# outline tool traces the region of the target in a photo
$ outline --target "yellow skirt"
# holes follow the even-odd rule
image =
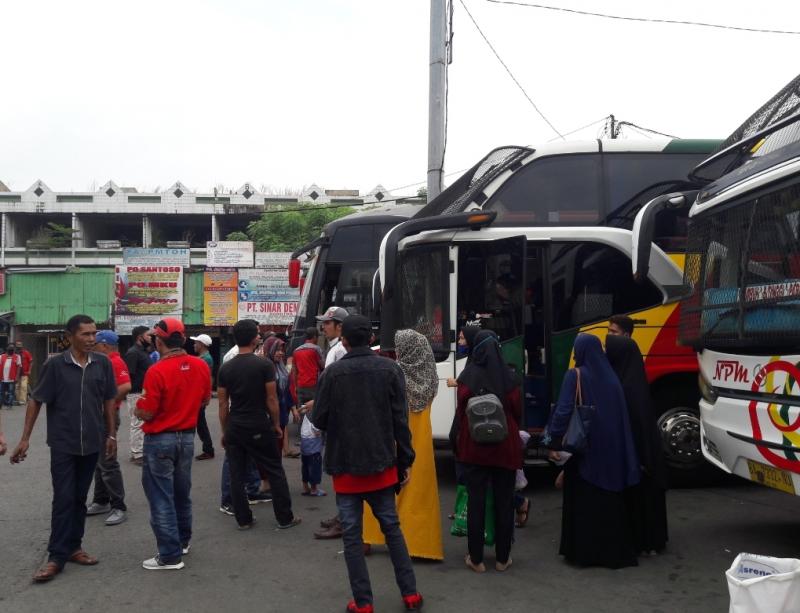
[[[429,405],[426,409],[420,412],[409,412],[409,425],[412,436],[412,443],[416,456],[412,469],[409,483],[403,487],[396,499],[401,528],[411,557],[440,560],[444,558],[441,530],[441,519],[437,480],[435,466]],[[385,544],[385,540],[378,523],[371,511],[369,505],[365,505],[363,520],[363,541],[371,545]]]

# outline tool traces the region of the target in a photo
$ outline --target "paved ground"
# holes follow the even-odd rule
[[[194,464],[194,538],[184,571],[148,573],[139,563],[155,551],[137,466],[123,463],[131,519],[118,527],[105,527],[100,518],[88,518],[85,548],[102,560],[96,568],[70,566],[50,584],[32,585],[29,578],[46,554],[50,505],[49,458],[42,419],[37,427],[27,461],[14,467],[3,457],[0,466],[0,611],[207,611],[343,611],[348,595],[341,541],[313,541],[312,534],[319,520],[334,515],[334,496],[312,499],[299,496],[299,460],[286,460],[296,509],[305,521],[295,529],[276,532],[270,505],[255,507],[260,523],[253,531],[237,532],[233,518],[218,512],[219,459]],[[749,551],[785,557],[797,557],[800,538],[800,500],[735,480],[711,488],[674,490],[669,495],[671,543],[665,555],[642,560],[640,567],[620,570],[574,569],[563,563],[556,552],[560,521],[560,493],[551,487],[550,474],[538,471],[528,492],[533,501],[529,525],[517,533],[512,569],[504,575],[491,571],[479,577],[463,568],[464,540],[445,535],[446,562],[416,564],[419,587],[426,597],[426,611],[510,611],[619,612],[727,611],[728,598],[724,572],[739,551]],[[387,554],[379,549],[369,560],[378,611],[402,611]],[[451,462],[443,457],[439,463],[442,520],[446,530],[455,490]],[[3,424],[10,447],[16,443],[22,426],[23,410],[3,410]],[[215,406],[209,409],[209,424],[214,425]],[[127,449],[127,436],[120,435],[121,449]]]

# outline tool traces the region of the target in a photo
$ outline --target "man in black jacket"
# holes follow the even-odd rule
[[[131,380],[131,391],[127,397],[128,410],[130,418],[130,460],[137,465],[142,465],[144,435],[142,429],[143,421],[135,416],[136,404],[142,393],[142,387],[146,371],[151,364],[147,348],[149,344],[148,333],[150,328],[146,326],[136,326],[132,331],[133,346],[127,351],[124,357]]]
[[[354,599],[348,604],[347,611],[355,613],[371,613],[373,597],[363,549],[362,530],[363,501],[367,502],[380,525],[385,537],[403,600],[407,610],[419,610],[422,606],[422,596],[417,592],[414,571],[400,527],[395,502],[395,489],[407,482],[415,455],[411,443],[411,434],[408,426],[404,376],[398,365],[391,360],[376,355],[368,346],[371,333],[370,321],[362,315],[351,315],[343,320],[342,341],[348,353],[322,372],[311,420],[317,428],[327,432],[325,455],[326,471],[332,475],[337,505],[344,533],[345,558]]]

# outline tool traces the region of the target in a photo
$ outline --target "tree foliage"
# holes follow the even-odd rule
[[[256,251],[294,251],[319,236],[323,226],[334,220],[355,212],[351,207],[339,207],[335,208],[309,204],[305,205],[293,206],[291,211],[268,211],[263,214],[260,219],[249,224],[246,232],[249,239],[253,241]]]

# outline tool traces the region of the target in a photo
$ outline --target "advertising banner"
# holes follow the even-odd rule
[[[167,248],[135,248],[127,247],[123,249],[123,264],[130,266],[173,266],[190,267],[190,250],[186,248],[175,249]]]
[[[292,323],[297,312],[299,297],[299,289],[289,287],[286,269],[279,270],[257,269],[239,269],[238,288],[238,313],[240,319],[248,318],[253,319],[262,324],[275,325],[288,325]]]
[[[159,320],[165,317],[182,318],[183,300],[183,270],[181,266],[115,266],[115,306],[114,311],[115,329],[118,334],[130,334],[133,328],[140,325],[152,326]]]
[[[204,325],[209,326],[231,326],[236,323],[238,314],[237,303],[238,274],[236,270],[208,270],[204,272],[203,301]]]
[[[287,270],[291,254],[290,252],[255,252],[255,268],[276,269],[280,269]]]
[[[209,268],[252,268],[254,264],[254,250],[252,241],[210,241],[206,243],[206,266]]]

